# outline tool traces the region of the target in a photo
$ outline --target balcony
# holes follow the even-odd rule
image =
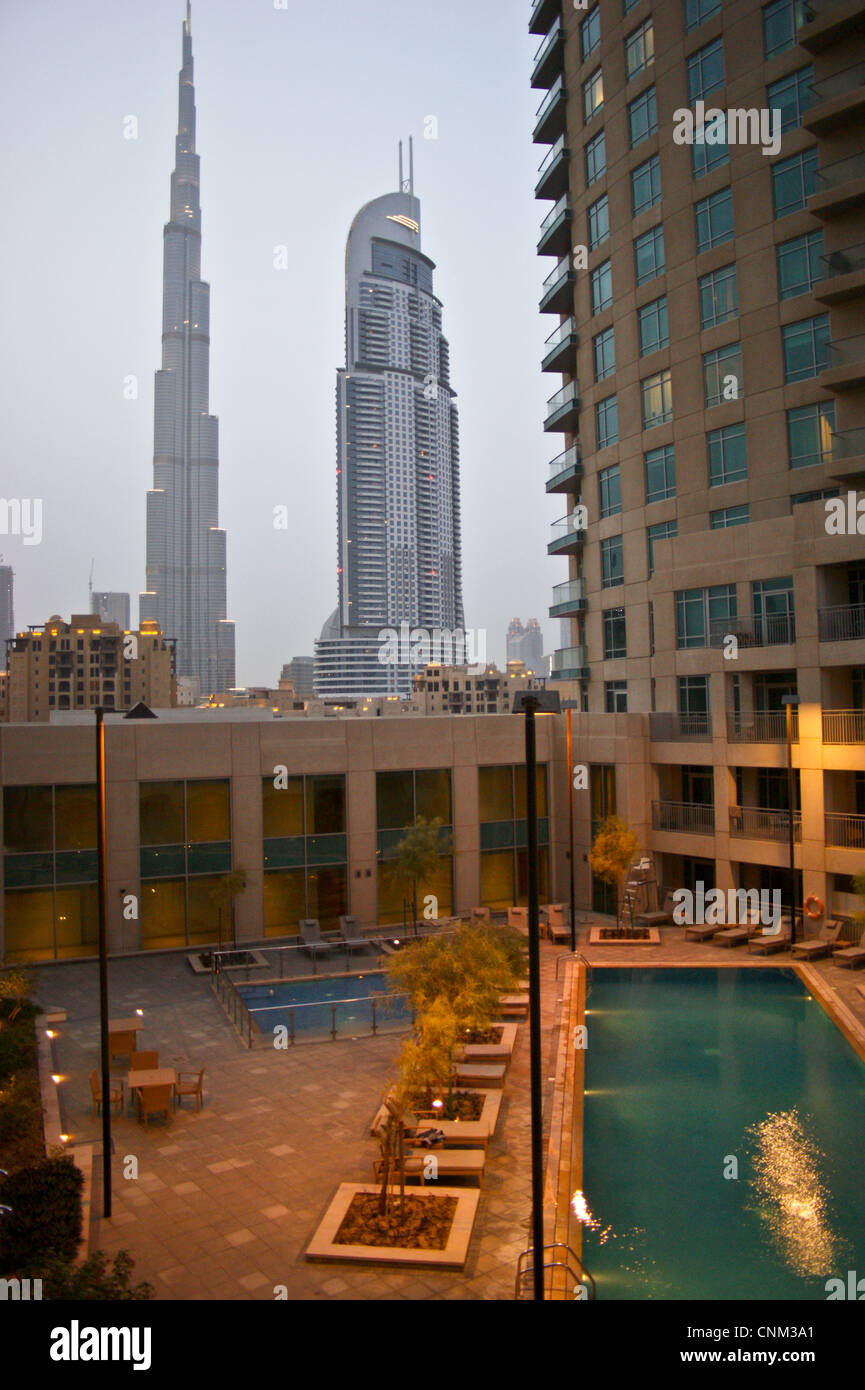
[[[722,649],[729,637],[734,636],[737,640],[739,649],[790,644],[795,641],[795,620],[793,614],[778,614],[759,617],[715,619],[710,622],[709,647]]]
[[[819,386],[836,391],[843,391],[860,386],[865,380],[865,334],[856,334],[829,344],[829,365],[819,374]]]
[[[826,461],[828,476],[843,482],[850,482],[865,475],[865,426],[853,429],[836,432],[833,438],[831,457]]]
[[[535,0],[532,9],[529,27],[529,33],[535,35],[542,35],[547,33],[555,17],[561,13],[561,0]]]
[[[549,618],[560,617],[584,611],[586,606],[586,600],[583,580],[578,578],[555,586],[553,590],[553,604],[549,610]]]
[[[847,604],[818,609],[818,633],[820,642],[837,642],[860,641],[865,639],[865,604],[855,605]]]
[[[564,42],[564,30],[559,13],[536,52],[533,62],[531,81],[531,87],[537,89],[550,88],[563,69]]]
[[[865,242],[850,247],[829,252],[821,257],[824,274],[823,278],[814,286],[812,293],[816,299],[825,304],[833,305],[853,298],[865,292]]]
[[[727,742],[756,744],[773,743],[782,744],[786,742],[786,711],[752,711],[746,714],[741,712],[727,711]],[[799,742],[798,710],[793,709],[791,723],[792,741]]]
[[[556,372],[575,371],[575,355],[578,339],[574,317],[570,316],[547,337],[545,344],[545,354],[542,360],[542,370]]]
[[[813,85],[814,105],[803,115],[803,127],[813,133],[822,135],[847,123],[854,117],[865,111],[865,64],[858,63],[844,69]]]
[[[562,492],[573,493],[582,477],[582,467],[579,447],[575,445],[561,453],[549,463],[549,476],[546,486],[546,491],[551,494]]]
[[[569,188],[570,151],[563,133],[550,149],[539,167],[539,176],[535,186],[534,195],[536,199],[559,199]]]
[[[558,432],[575,433],[577,428],[580,404],[579,397],[579,386],[575,380],[564,386],[548,400],[544,428],[545,432]]]
[[[825,846],[859,850],[865,849],[865,815],[833,812],[825,812],[824,816],[825,828]]]
[[[589,675],[587,652],[585,645],[559,650],[553,654],[552,672],[551,678],[557,680],[569,680],[588,679]]]
[[[553,523],[550,534],[551,538],[548,544],[548,554],[578,554],[581,546],[585,543],[586,530],[578,527],[573,515],[569,515]]]
[[[565,192],[544,219],[541,225],[537,251],[538,255],[550,255],[565,256],[570,252],[572,216],[569,193]]]
[[[714,831],[714,807],[710,805],[672,801],[652,801],[652,830],[705,835],[712,835]]]
[[[538,307],[541,313],[554,312],[559,314],[572,312],[574,301],[574,287],[576,275],[570,255],[563,256],[543,282],[543,293]]]
[[[846,745],[865,744],[865,710],[824,710],[822,712],[822,738],[824,745]]]
[[[773,841],[783,843],[789,843],[790,827],[790,818],[789,811],[755,807],[731,807],[729,811],[729,831],[730,837]],[[801,842],[801,811],[795,811],[793,819],[793,827],[794,841]]]
[[[561,74],[555,81],[538,108],[533,133],[533,144],[550,144],[566,130],[566,110],[568,93]]]
[[[823,220],[829,220],[855,207],[860,206],[865,198],[865,160],[861,154],[846,157],[818,170],[816,174],[816,190],[808,199],[807,210]]]
[[[675,742],[697,740],[705,741],[712,738],[712,721],[710,712],[689,713],[655,712],[649,715],[650,741]]]
[[[832,46],[842,38],[855,32],[861,26],[864,6],[861,0],[805,0],[805,23],[798,31],[798,44],[812,54],[819,53]]]

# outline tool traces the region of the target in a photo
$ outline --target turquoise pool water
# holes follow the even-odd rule
[[[591,1221],[584,1226],[583,1259],[596,1279],[599,1299],[826,1300],[826,1280],[854,1270],[865,1277],[865,1065],[792,971],[746,969],[603,969],[596,969],[588,1010],[583,1194]]]
[[[253,1020],[261,1032],[270,1034],[276,1025],[293,1026],[295,1034],[308,1040],[314,1037],[330,1037],[335,1027],[337,1035],[355,1036],[373,1031],[373,996],[377,996],[375,1015],[377,1032],[406,1028],[411,1020],[411,1012],[404,1000],[396,998],[387,1009],[381,996],[387,991],[387,976],[381,971],[356,975],[258,984],[237,984],[237,990],[252,1014]]]

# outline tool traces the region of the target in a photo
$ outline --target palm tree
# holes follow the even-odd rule
[[[218,910],[218,950],[222,950],[222,912],[225,907],[230,913],[232,949],[236,948],[236,939],[234,913],[234,899],[247,887],[247,870],[241,866],[220,876],[210,889],[210,895]]]
[[[449,837],[441,834],[442,823],[439,817],[427,822],[424,817],[418,817],[413,827],[409,828],[396,846],[389,864],[391,875],[402,883],[411,886],[414,920],[414,931],[417,935],[418,911],[417,903],[419,882],[429,879],[438,867],[441,855],[450,849]]]

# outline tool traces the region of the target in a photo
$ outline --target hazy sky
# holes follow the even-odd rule
[[[275,682],[282,662],[313,650],[313,640],[336,603],[335,370],[344,360],[344,245],[352,218],[364,203],[397,186],[397,140],[415,136],[415,187],[422,204],[423,250],[434,259],[460,410],[464,589],[467,626],[488,629],[488,655],[502,663],[509,617],[540,617],[550,650],[558,644],[558,623],[546,618],[552,584],[567,578],[566,561],[546,558],[549,523],[564,512],[563,499],[545,497],[546,464],[562,447],[562,437],[542,434],[543,405],[561,381],[539,371],[543,340],[554,324],[536,313],[541,283],[553,262],[535,255],[539,222],[550,204],[534,204],[532,191],[543,148],[531,145],[532,118],[543,94],[529,90],[530,62],[539,40],[527,34],[528,0],[335,0],[276,8],[273,0],[194,0],[192,14],[203,224],[202,275],[211,285],[211,410],[220,421],[220,519],[228,534],[228,614],[237,624],[237,684]],[[145,582],[145,493],[152,484],[153,373],[160,364],[162,240],[174,153],[184,0],[86,0],[52,5],[0,0],[0,164],[3,174],[0,394],[3,451],[0,496],[43,501],[43,541],[0,535],[0,553],[14,566],[16,627],[87,609],[91,560],[96,589],[127,590],[136,599]],[[291,529],[274,530],[273,508],[290,505]],[[289,269],[274,270],[274,246],[287,246]],[[427,116],[437,117],[438,139],[423,138]],[[138,399],[124,398],[128,377],[137,377]]]

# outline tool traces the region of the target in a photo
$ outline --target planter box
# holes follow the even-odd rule
[[[500,1044],[478,1044],[470,1043],[463,1046],[459,1060],[467,1061],[486,1061],[490,1062],[503,1061],[508,1065],[511,1059],[517,1038],[517,1025],[513,1023],[492,1024],[502,1029],[502,1038]]]
[[[343,1183],[338,1189],[306,1252],[307,1260],[351,1262],[446,1269],[462,1269],[465,1265],[480,1196],[479,1190],[447,1187],[431,1192],[426,1189],[412,1189],[411,1198],[434,1202],[444,1197],[456,1198],[457,1206],[446,1247],[441,1250],[427,1250],[418,1248],[335,1244],[334,1239],[356,1194],[376,1194],[379,1190],[377,1185]]]
[[[617,948],[628,947],[643,947],[661,945],[661,938],[659,930],[653,927],[647,928],[648,936],[641,938],[615,937],[605,938],[601,936],[602,931],[607,929],[594,925],[590,930],[588,945]]]
[[[238,953],[242,953],[251,958],[242,963],[234,964],[221,963],[220,970],[226,972],[252,969],[269,968],[269,962],[260,952],[252,950],[248,951],[238,947]],[[211,967],[202,962],[202,953],[188,954],[186,959],[194,973],[198,975],[211,975]]]

